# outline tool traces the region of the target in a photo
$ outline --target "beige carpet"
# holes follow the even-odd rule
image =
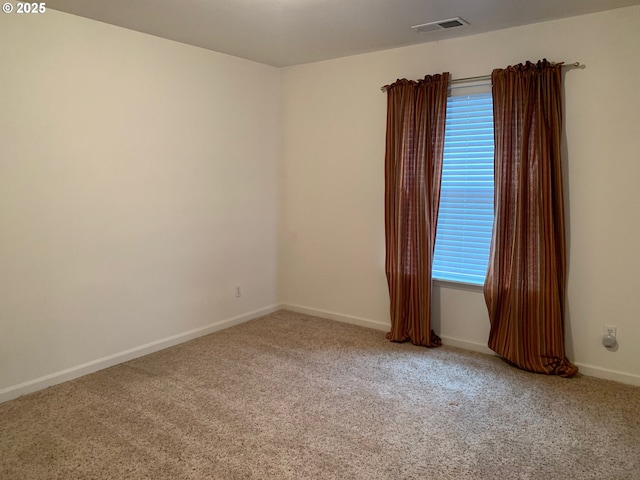
[[[498,358],[447,347],[432,350],[387,342],[382,332],[283,311],[0,405],[0,479],[385,479],[600,479],[640,479],[640,388],[587,377],[564,379],[532,374],[510,367]]]

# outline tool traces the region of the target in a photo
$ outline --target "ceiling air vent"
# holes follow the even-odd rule
[[[420,33],[425,33],[460,27],[468,25],[468,23],[459,17],[443,20],[412,26],[411,28]]]

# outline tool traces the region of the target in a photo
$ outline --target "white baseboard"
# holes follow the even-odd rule
[[[440,335],[443,345],[451,346],[467,350],[495,356],[497,354],[493,351],[485,344],[478,343]]]
[[[390,325],[385,323],[364,318],[318,309],[285,303],[280,305],[281,309],[289,310],[295,312],[361,326],[383,331],[389,331]],[[581,374],[598,378],[615,381],[626,384],[640,386],[640,376],[624,372],[616,371],[590,365],[576,363]],[[468,341],[440,335],[444,346],[447,345],[485,354],[496,355],[486,344]]]
[[[640,386],[640,375],[637,375],[608,369],[580,363],[575,363],[579,370],[579,373],[585,375],[618,382],[630,385]]]
[[[159,340],[79,365],[0,390],[0,403],[58,384],[146,355],[220,330],[228,328],[271,313],[281,309],[280,305],[272,305],[234,317],[218,321],[209,325]]]
[[[312,308],[291,304],[280,304],[281,309],[288,310],[298,313],[314,316],[356,325],[383,331],[389,331],[390,325],[386,323],[349,315],[342,314],[335,312]]]
[[[291,304],[276,304],[234,317],[218,321],[206,326],[169,337],[57,372],[0,390],[0,403],[58,384],[161,350],[181,343],[261,317],[282,309],[379,330],[387,332],[390,328],[390,324],[345,314]],[[585,375],[618,382],[631,385],[640,386],[640,376],[624,372],[617,371],[580,363],[576,363],[581,373]],[[486,345],[450,337],[442,336],[443,344],[477,352],[495,355]]]
[[[281,308],[287,310],[309,315],[352,324],[383,331],[390,331],[390,324],[359,317],[318,309],[291,304],[281,304]],[[441,336],[443,344],[477,352],[495,355],[496,354],[485,345],[479,343],[471,342],[450,337]]]

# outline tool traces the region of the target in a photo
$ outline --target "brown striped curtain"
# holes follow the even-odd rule
[[[441,339],[431,330],[432,266],[440,192],[449,72],[438,75],[428,76],[419,81],[399,80],[387,88],[388,102],[385,165],[385,221],[386,243],[386,272],[390,297],[391,331],[386,335],[389,340],[400,342],[409,341],[419,346],[436,347],[441,345]]]
[[[566,264],[565,230],[561,154],[562,110],[562,80],[561,65],[542,60],[535,64],[529,63],[494,70],[492,74],[494,114],[495,152],[495,216],[488,271],[484,287],[484,292],[491,322],[489,347],[510,362],[529,371],[570,377],[576,375],[578,369],[566,359],[564,331]]]

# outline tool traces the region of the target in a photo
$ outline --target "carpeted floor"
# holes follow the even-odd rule
[[[564,379],[523,372],[494,357],[447,347],[428,349],[386,341],[382,332],[283,311],[0,405],[0,479],[78,479],[455,479],[610,480],[640,479],[640,388],[587,377]]]

